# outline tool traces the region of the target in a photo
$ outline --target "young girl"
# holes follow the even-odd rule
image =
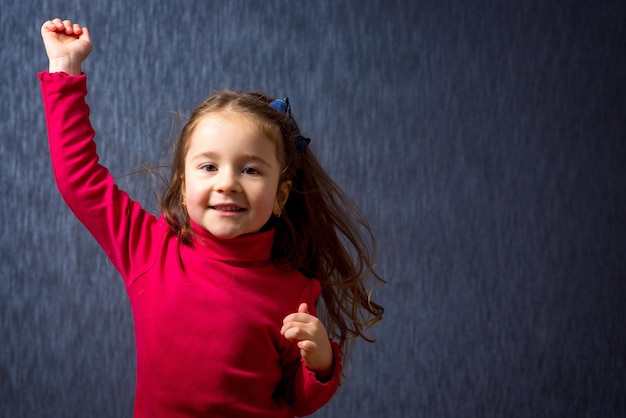
[[[161,202],[163,216],[155,217],[117,188],[108,170],[99,164],[87,103],[86,77],[80,70],[92,47],[88,29],[65,19],[44,22],[41,31],[49,62],[49,70],[39,74],[48,130],[54,174],[64,200],[99,243],[123,277],[134,315],[137,355],[135,417],[291,417],[311,414],[328,402],[337,389],[342,370],[341,353],[346,356],[354,340],[382,317],[383,308],[371,300],[364,285],[368,276],[382,282],[373,269],[371,231],[361,216],[318,164],[294,120],[287,100],[274,100],[260,94],[220,91],[211,96],[195,110],[183,129],[176,146],[170,182]],[[316,317],[318,308],[326,326]]]

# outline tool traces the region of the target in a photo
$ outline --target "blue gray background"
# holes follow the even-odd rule
[[[374,294],[387,309],[384,321],[372,332],[379,342],[358,344],[345,384],[319,417],[626,417],[626,271],[625,240],[626,188],[625,99],[626,8],[621,1],[437,1],[417,0],[273,1],[25,0],[2,3],[0,33],[0,162],[1,235],[0,294],[0,417],[129,417],[132,413],[135,366],[132,318],[122,284],[103,253],[63,204],[52,179],[37,73],[48,65],[38,31],[43,21],[56,16],[71,18],[90,27],[95,47],[84,68],[89,78],[89,96],[100,155],[123,187],[153,210],[157,180],[133,171],[166,162],[177,112],[185,114],[216,88],[231,87],[290,97],[295,112],[325,167],[361,207],[380,234],[380,271],[389,283]]]

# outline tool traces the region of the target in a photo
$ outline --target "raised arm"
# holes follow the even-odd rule
[[[81,72],[81,65],[91,51],[92,47],[88,29],[68,20],[54,19],[43,24],[40,31],[49,60],[49,71],[39,73],[46,120],[52,165],[57,185],[64,200],[78,219],[83,223],[102,247],[127,282],[141,273],[152,263],[152,246],[157,244],[154,233],[161,235],[167,228],[158,229],[156,217],[141,208],[140,203],[132,200],[124,191],[120,190],[106,167],[100,164],[94,140],[95,132],[90,121],[90,110],[86,101],[87,90],[86,75]]]
[[[41,33],[45,48],[49,61],[49,73],[64,72],[70,75],[80,75],[82,71],[82,63],[90,53],[92,49],[91,39],[89,33],[88,28],[72,22],[68,20],[57,19],[46,21],[41,28]]]

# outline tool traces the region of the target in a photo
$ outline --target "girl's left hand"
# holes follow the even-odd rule
[[[318,379],[323,380],[329,379],[333,371],[333,353],[329,338],[326,329],[318,318],[308,313],[308,305],[305,303],[300,303],[297,313],[292,313],[284,318],[281,333],[288,341],[296,341],[302,356],[308,368],[316,372]]]

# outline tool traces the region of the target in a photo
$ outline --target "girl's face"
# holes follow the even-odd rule
[[[262,131],[251,117],[244,114],[232,112],[214,112],[206,115],[200,120],[190,136],[186,157],[182,191],[187,211],[191,220],[217,237],[229,239],[242,235],[258,232],[269,219],[273,211],[278,213],[286,202],[291,185],[290,181],[279,182],[282,168],[277,155],[277,144]]]

